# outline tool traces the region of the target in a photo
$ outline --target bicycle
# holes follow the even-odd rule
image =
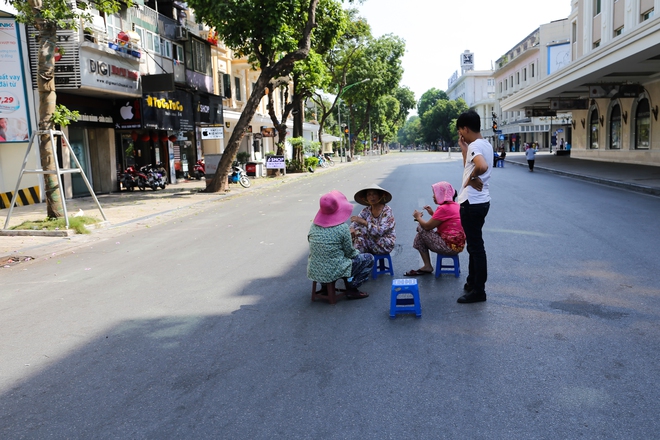
[[[329,156],[324,156],[324,161],[327,162],[327,166],[328,164],[331,168],[332,167],[336,164],[335,163]]]
[[[318,156],[317,157],[318,161],[318,165],[323,168],[327,168],[329,165],[327,160],[328,159],[320,155]]]

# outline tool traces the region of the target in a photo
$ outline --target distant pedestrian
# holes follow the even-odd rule
[[[528,147],[530,148],[527,148],[526,153],[525,153],[529,168],[530,172],[533,172],[534,167],[536,150],[532,147]]]
[[[469,260],[468,274],[464,288],[465,294],[457,299],[457,303],[470,303],[486,301],[485,285],[487,278],[487,259],[483,239],[482,230],[490,205],[489,182],[493,164],[493,148],[490,143],[483,138],[480,132],[481,121],[479,115],[472,109],[460,115],[456,123],[463,160],[464,169],[461,189],[456,200],[460,205],[460,211],[461,223],[465,233]]]
[[[560,139],[560,145],[559,143],[560,150],[564,150],[565,148],[565,143],[563,138]]]

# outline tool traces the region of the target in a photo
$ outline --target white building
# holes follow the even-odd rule
[[[501,104],[504,111],[537,110],[566,110],[572,112],[572,157],[605,161],[660,165],[660,124],[658,120],[658,104],[660,98],[660,21],[654,10],[660,6],[660,0],[571,0],[571,13],[567,20],[570,27],[569,42],[571,63],[524,89],[503,97]]]
[[[542,25],[527,36],[496,61],[496,69],[494,76],[496,83],[496,94],[498,101],[505,101],[540,83],[548,76],[567,67],[570,63],[570,30],[568,18]],[[549,148],[552,141],[551,136],[556,136],[555,144],[559,143],[559,139],[564,138],[565,142],[570,143],[571,113],[547,109],[504,108],[496,112],[498,116],[498,129],[502,132],[498,140],[499,144],[504,146],[508,151],[520,150],[521,145],[535,143],[542,148]],[[487,136],[492,135],[492,130],[483,134]]]
[[[476,111],[481,116],[482,132],[486,133],[489,129],[492,136],[492,115],[496,110],[498,106],[495,94],[495,83],[492,70],[486,70],[478,71],[474,70],[474,54],[467,50],[460,55],[461,71],[460,77],[456,71],[448,81],[448,88],[446,92],[450,100],[455,100],[461,98],[465,101],[468,107]]]

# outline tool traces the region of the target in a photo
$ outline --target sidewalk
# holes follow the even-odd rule
[[[314,175],[308,172],[292,173],[277,177],[250,178],[252,186],[244,189],[239,183],[229,185],[230,192],[222,193],[205,193],[206,181],[191,180],[169,185],[164,189],[140,191],[136,189],[132,192],[124,191],[116,193],[96,195],[107,219],[101,227],[86,235],[74,234],[67,236],[49,236],[43,231],[21,231],[32,235],[15,236],[9,231],[0,231],[0,269],[10,256],[27,255],[35,257],[44,253],[43,246],[48,246],[49,253],[76,246],[76,242],[83,243],[120,234],[127,228],[142,228],[161,221],[167,217],[188,214],[197,209],[204,209],[206,204],[221,199],[240,196],[251,193],[262,188],[270,187]],[[47,214],[45,202],[26,206],[18,206],[13,209],[8,229],[29,220],[44,220]],[[91,196],[66,200],[68,215],[72,216],[81,210],[87,215],[103,220],[102,215]],[[315,174],[327,172],[338,169],[350,164],[337,161],[334,167],[316,169]],[[0,229],[4,228],[9,209],[1,209],[0,214]]]
[[[626,189],[653,195],[660,196],[660,167],[630,164],[573,159],[569,156],[557,156],[548,152],[540,152],[536,154],[534,170],[548,172]],[[528,167],[524,152],[513,152],[506,155],[506,166],[510,164],[520,165]]]

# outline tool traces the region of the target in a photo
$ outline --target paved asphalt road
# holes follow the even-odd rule
[[[336,305],[309,302],[311,283],[306,278],[306,234],[322,194],[336,188],[349,196],[373,181],[392,191],[398,244],[393,254],[396,278],[421,263],[411,244],[415,232],[412,211],[432,202],[431,184],[442,179],[458,185],[461,174],[460,157],[411,153],[385,156],[238,197],[213,202],[188,217],[170,217],[157,224],[80,247],[73,252],[3,269],[0,308],[0,438],[260,439],[287,438],[618,439],[657,438],[659,422],[660,284],[657,275],[659,198],[513,166],[493,170],[492,205],[484,231],[489,261],[488,302],[479,304],[457,305],[467,268],[467,253],[461,254],[462,276],[419,277],[423,315],[388,318],[390,276],[363,285],[372,296],[361,301],[341,301]]]

